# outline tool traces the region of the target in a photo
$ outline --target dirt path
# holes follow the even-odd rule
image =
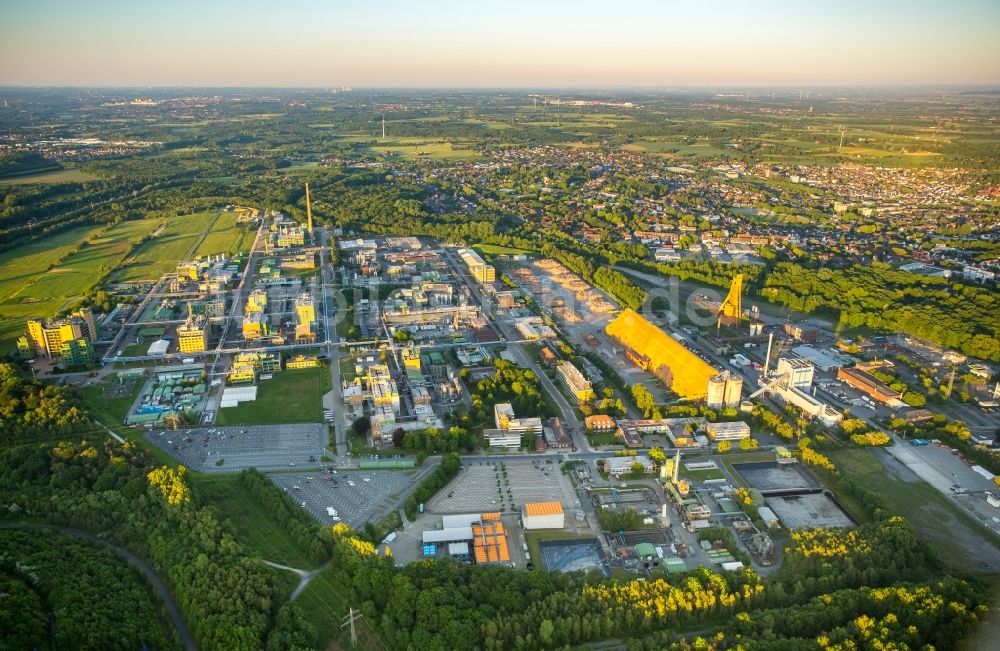
[[[328,561],[322,565],[310,571],[292,567],[266,560],[261,561],[271,567],[292,572],[296,574],[300,577],[299,583],[293,591],[286,603],[290,603],[299,597],[313,579],[329,565],[331,561]]]
[[[11,522],[0,522],[0,529],[49,529],[78,538],[113,551],[123,558],[143,575],[160,597],[167,613],[178,633],[185,648],[190,651],[197,651],[197,646],[194,640],[193,636],[168,590],[154,570],[148,563],[129,550],[105,540],[89,532],[77,529],[43,524]]]

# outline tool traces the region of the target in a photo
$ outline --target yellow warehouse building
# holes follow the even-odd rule
[[[719,372],[688,350],[662,330],[649,322],[633,310],[627,308],[605,328],[608,335],[638,355],[640,359],[632,359],[647,370],[661,376],[665,375],[662,369],[666,369],[671,390],[682,398],[695,400],[706,398],[709,380]]]

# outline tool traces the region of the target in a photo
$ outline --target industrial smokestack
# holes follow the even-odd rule
[[[773,331],[769,335],[767,352],[764,366],[762,374],[766,379],[768,373],[771,354],[772,345],[773,341]]]
[[[312,235],[312,228],[311,205],[309,187],[308,182],[305,185],[306,196],[307,210],[307,228],[310,238]]]

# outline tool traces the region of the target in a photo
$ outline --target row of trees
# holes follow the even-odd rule
[[[426,502],[458,475],[461,469],[461,461],[458,453],[450,453],[442,458],[441,464],[423,481],[405,501],[403,507],[407,518],[411,521],[415,519],[419,505]]]
[[[637,310],[644,304],[648,296],[647,292],[636,285],[621,273],[607,267],[600,267],[594,272],[592,280],[596,287],[603,290],[623,306]]]

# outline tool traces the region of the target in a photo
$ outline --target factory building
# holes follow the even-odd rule
[[[561,503],[557,501],[526,503],[522,510],[522,522],[524,530],[551,529],[562,529],[565,525],[565,517],[563,508]]]
[[[439,547],[445,547],[450,555],[463,560],[471,559],[477,564],[510,563],[510,557],[506,530],[500,519],[500,513],[478,514],[444,516],[442,529],[423,531],[422,542],[425,555],[434,555]]]
[[[664,332],[631,309],[627,309],[606,326],[606,332],[612,339],[626,348],[626,355],[639,366],[655,374],[675,393],[685,399],[701,399],[706,397],[710,378],[719,375],[717,371]]]
[[[263,311],[266,307],[268,303],[268,299],[266,291],[258,288],[250,292],[247,298],[245,309],[246,312],[257,311]]]
[[[53,357],[61,355],[63,343],[75,340],[85,339],[92,346],[97,339],[97,332],[92,312],[88,309],[81,309],[72,313],[69,317],[57,320],[27,320],[27,327],[26,348],[32,350],[37,354]],[[77,344],[78,349],[85,346]]]
[[[642,468],[641,472],[653,473],[655,467],[648,456],[635,456],[633,457],[613,457],[607,458],[604,462],[604,471],[611,476],[617,478],[633,472],[633,466],[638,463]]]
[[[303,246],[305,242],[305,233],[304,229],[297,225],[292,225],[282,224],[279,228],[276,237],[276,242],[278,247],[284,248],[296,246]]]
[[[839,368],[837,378],[875,400],[891,406],[901,406],[901,394],[865,371],[855,368]]]
[[[177,331],[179,348],[181,353],[201,352],[206,351],[208,347],[208,323],[206,318],[201,315],[190,315],[184,324],[178,326]]]
[[[296,298],[295,305],[296,316],[299,323],[308,323],[316,320],[315,304],[309,293],[302,293]]]
[[[548,422],[548,426],[543,427],[543,438],[548,448],[558,449],[563,448],[569,448],[573,446],[572,438],[566,431],[558,417],[553,417]]]
[[[751,433],[750,426],[740,420],[735,422],[718,422],[714,423],[710,422],[705,425],[706,431],[710,440],[715,441],[738,441],[744,439],[750,438]]]
[[[295,339],[296,343],[313,343],[316,339],[316,317],[315,304],[310,294],[305,291],[296,298],[295,305],[296,320],[295,333]]]
[[[493,283],[496,279],[495,268],[485,262],[477,252],[469,248],[463,248],[458,250],[459,257],[468,268],[470,273],[476,280],[482,284]]]
[[[498,403],[494,405],[495,429],[484,429],[483,433],[486,441],[491,447],[520,447],[522,435],[528,433],[539,434],[543,433],[543,426],[540,418],[517,418],[510,403]]]
[[[287,360],[286,365],[286,369],[300,369],[316,367],[320,365],[317,356],[312,356],[297,355]]]
[[[798,324],[786,323],[783,327],[786,334],[796,340],[807,342],[814,342],[818,340],[820,333],[818,329]]]
[[[571,362],[565,361],[561,361],[557,363],[556,369],[558,377],[573,396],[577,399],[579,403],[585,403],[595,399],[596,396],[591,384]]]
[[[725,407],[735,407],[739,406],[741,399],[743,378],[726,370],[710,378],[707,387],[706,402],[707,406],[713,409],[721,409]]]
[[[798,388],[786,386],[780,382],[774,390],[774,394],[786,402],[798,408],[808,417],[818,419],[825,427],[833,427],[839,424],[843,419],[843,415],[834,408],[802,390]]]
[[[790,358],[779,358],[776,369],[777,376],[785,376],[784,382],[789,386],[801,389],[808,389],[812,386],[815,366],[807,360],[799,357],[794,357]]]
[[[176,272],[178,279],[189,280],[198,280],[200,275],[200,268],[201,266],[198,261],[182,261],[177,264]]]
[[[280,358],[273,354],[258,352],[238,353],[233,360],[232,367],[227,379],[229,384],[244,384],[256,382],[261,375],[270,375],[281,370]]]
[[[536,417],[530,418],[517,418],[510,403],[498,403],[494,405],[495,424],[497,429],[518,433],[519,434],[528,432],[530,430],[536,433],[541,431],[542,425],[541,419]]]
[[[83,366],[93,362],[96,356],[93,344],[86,338],[78,338],[61,342],[59,354],[61,363],[65,367],[72,367]]]
[[[383,364],[373,364],[367,368],[367,385],[372,401],[376,407],[383,406],[389,407],[393,415],[398,415],[400,410],[400,398],[396,382],[391,377],[388,366]]]
[[[243,320],[242,327],[242,331],[244,339],[249,340],[255,340],[270,335],[269,321],[266,315],[260,310],[253,311],[248,311]]]

